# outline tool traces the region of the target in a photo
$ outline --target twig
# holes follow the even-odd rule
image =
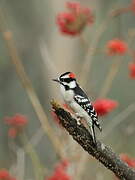
[[[131,11],[131,6],[127,6],[129,7],[125,7],[114,10],[110,13],[111,16],[116,17],[120,15]]]
[[[95,54],[96,48],[103,32],[104,32],[107,26],[107,25],[110,21],[110,17],[107,17],[100,26],[97,31],[96,33],[95,31],[96,36],[95,37],[88,48],[87,53],[85,58],[84,63],[82,67],[82,69],[80,75],[81,79],[80,80],[82,85],[85,86],[86,82],[87,82],[87,78],[90,70],[90,68],[92,61],[93,55]]]
[[[16,178],[20,180],[24,180],[25,170],[25,161],[26,163],[25,158],[25,153],[23,149],[23,148],[20,147],[15,144],[15,142],[10,140],[9,143],[9,148],[15,153],[16,157],[16,162],[11,166],[10,170],[11,174],[15,175]]]
[[[20,180],[24,180],[25,174],[25,161],[26,163],[25,158],[25,154],[23,149],[22,148],[18,148],[17,153],[16,151],[17,159],[17,174],[18,174],[17,178]]]
[[[46,115],[42,107],[34,90],[30,80],[27,75],[26,73],[23,65],[18,54],[16,47],[15,47],[12,35],[13,34],[9,31],[5,31],[5,22],[4,17],[5,16],[1,16],[0,23],[0,28],[2,32],[3,38],[5,40],[7,47],[8,52],[11,58],[11,61],[13,64],[23,86],[27,93],[31,103],[41,123],[43,129],[50,139],[55,148],[57,155],[61,158],[63,158],[63,152],[60,141],[59,140],[55,134],[49,123]],[[3,14],[0,8],[0,15],[2,14],[3,15]]]
[[[80,42],[84,48],[88,47],[88,43],[84,36],[82,35],[80,35],[79,38]]]
[[[44,135],[44,132],[42,131],[42,127],[39,127],[35,133],[31,138],[29,141],[32,145],[34,147],[36,147],[40,142]]]
[[[104,83],[100,92],[99,98],[101,98],[102,96],[102,98],[106,96],[110,89],[114,79],[116,76],[122,61],[122,57],[116,57],[116,58],[112,64],[107,75]]]
[[[99,161],[107,168],[113,172],[114,172],[116,176],[120,178],[122,180],[134,180],[135,178],[135,170],[131,168],[118,157],[111,149],[111,148],[105,145],[99,141],[97,139],[97,146],[94,145],[92,139],[92,137],[88,130],[85,128],[83,124],[79,125],[77,123],[76,119],[72,118],[71,114],[63,109],[61,106],[54,101],[51,102],[53,109],[59,118],[60,120],[60,122],[63,126],[73,138],[76,141],[82,146],[84,150],[94,157]]]
[[[41,39],[39,46],[40,46],[40,50],[42,57],[43,62],[46,68],[47,67],[48,68],[48,72],[50,72],[51,69],[51,75],[55,75],[54,74],[56,75],[59,71],[60,73],[59,67],[56,66],[56,65],[51,58],[50,55],[49,51],[45,42]]]
[[[22,141],[25,152],[28,154],[32,162],[34,168],[34,172],[35,174],[36,180],[43,180],[44,175],[43,170],[44,169],[42,164],[41,163],[37,154],[32,146],[29,142],[26,135],[23,133],[20,135],[21,142]]]

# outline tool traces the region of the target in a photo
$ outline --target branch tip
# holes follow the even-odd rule
[[[57,109],[62,108],[60,104],[56,101],[53,99],[52,99],[50,103],[51,103],[53,109]]]
[[[111,148],[105,145],[98,140],[97,141],[97,147],[93,142],[93,140],[91,135],[89,132],[81,122],[80,126],[78,123],[77,125],[77,120],[72,117],[71,113],[62,108],[55,100],[52,100],[51,103],[52,107],[59,119],[62,125],[79,145],[87,152],[100,162],[107,168],[113,172],[118,177],[122,180],[135,180],[135,170],[131,168],[125,163],[121,160],[117,154],[113,152]]]

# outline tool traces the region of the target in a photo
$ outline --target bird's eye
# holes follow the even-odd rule
[[[62,78],[59,80],[62,82],[64,82],[64,79]]]
[[[68,83],[72,82],[71,81],[70,77],[69,79],[68,77],[65,81]]]

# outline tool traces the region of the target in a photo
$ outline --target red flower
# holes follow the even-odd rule
[[[118,106],[118,102],[113,100],[107,99],[100,99],[96,100],[93,104],[93,105],[98,115],[101,116],[108,114],[110,112]]]
[[[55,171],[52,176],[46,179],[47,180],[71,180],[71,178],[66,172],[61,169],[60,169],[56,171]]]
[[[8,125],[12,125],[15,126],[22,127],[26,125],[28,121],[26,117],[22,115],[18,114],[14,115],[16,116],[11,117],[7,117],[6,116],[5,121]]]
[[[112,39],[114,40],[110,40],[107,44],[108,53],[111,55],[117,55],[115,54],[120,55],[124,55],[127,51],[127,45],[124,41],[117,39]]]
[[[66,159],[62,159],[64,160],[60,160],[62,161],[57,164],[55,169],[61,169],[66,170],[67,169],[69,165],[69,161]]]
[[[57,19],[57,23],[61,32],[64,34],[68,35],[75,36],[81,33],[85,26],[90,23],[90,24],[93,23],[93,17],[90,9],[82,6],[81,7],[80,3],[76,2],[67,2],[67,4],[68,12],[65,12],[58,14]]]
[[[135,168],[135,159],[131,158],[126,154],[122,153],[121,155],[120,153],[120,158],[125,162],[131,167]]]
[[[135,63],[130,63],[129,66],[129,72],[130,70],[129,76],[133,79],[135,79]]]
[[[135,0],[132,0],[131,5],[131,9],[135,14]]]
[[[66,169],[69,165],[69,161],[67,159],[63,159],[61,162],[61,167],[62,165],[63,169]]]
[[[0,172],[0,180],[17,180],[15,178],[11,176],[9,172],[5,169],[1,169]]]
[[[9,172],[5,169],[1,169],[0,172],[0,180],[6,180],[10,178],[10,176]]]
[[[70,11],[71,11],[77,15],[81,15],[84,16],[84,19],[85,17],[87,21],[86,24],[88,23],[92,24],[90,23],[93,23],[93,16],[91,10],[89,8],[81,6],[82,5],[78,2],[67,2],[67,4],[66,5],[69,10]]]
[[[68,165],[67,162],[68,162],[66,159],[66,165],[65,162],[60,162],[56,167],[54,171],[54,172],[51,177],[50,177],[45,180],[71,180],[71,177],[67,174],[66,169]]]
[[[69,8],[69,10],[72,10],[77,12],[80,11],[80,6],[81,6],[79,2],[67,2],[66,5],[67,8]]]
[[[6,124],[8,124],[10,127],[8,132],[8,136],[12,138],[14,138],[22,131],[24,127],[28,122],[27,118],[25,116],[18,114],[14,115],[16,116],[11,117],[7,117],[4,119]]]
[[[13,127],[12,127],[10,128],[9,128],[8,132],[8,136],[12,138],[15,138],[16,137],[18,132],[17,133],[17,128]]]

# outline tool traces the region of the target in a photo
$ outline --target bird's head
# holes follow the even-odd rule
[[[59,83],[60,85],[64,86],[66,90],[73,89],[76,87],[76,78],[74,73],[70,72],[65,72],[67,73],[64,73],[57,78],[58,79],[53,79],[53,81],[55,81]]]

